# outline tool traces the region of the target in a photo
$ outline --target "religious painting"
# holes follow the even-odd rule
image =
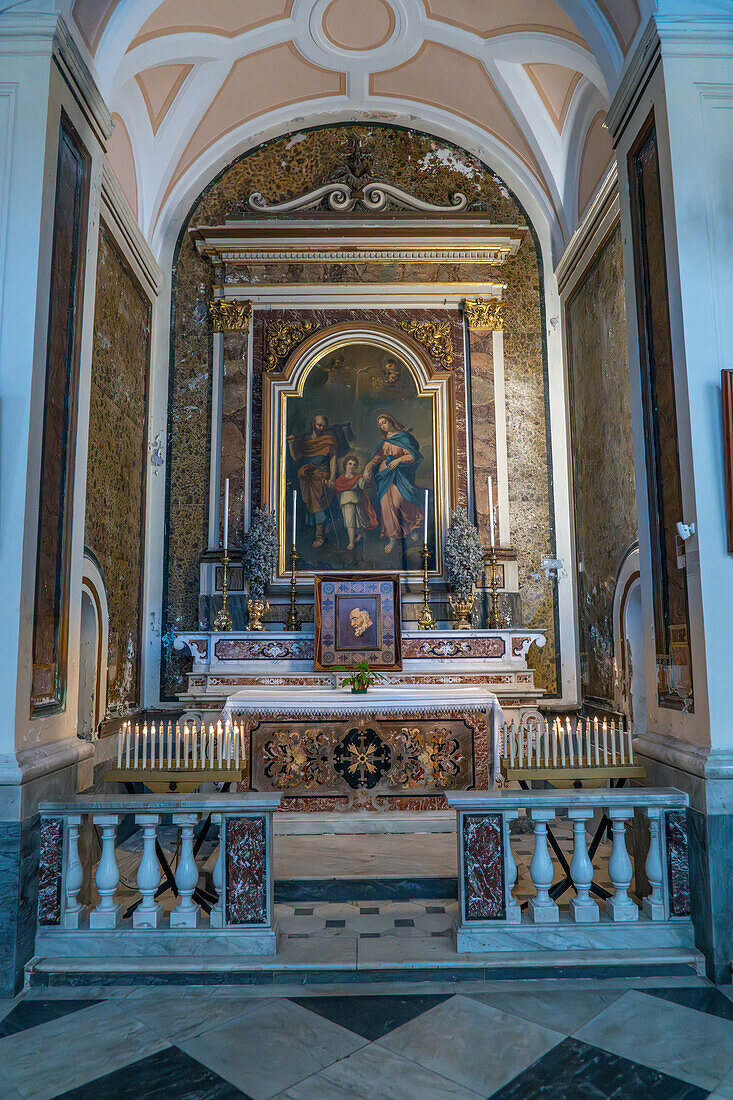
[[[263,450],[268,446],[267,428],[280,443],[271,465],[269,493],[278,515],[282,543],[277,575],[285,577],[294,540],[298,573],[311,575],[323,571],[399,570],[417,575],[422,568],[421,549],[427,541],[432,571],[442,571],[442,533],[451,503],[453,450],[452,441],[452,376],[434,372],[424,358],[407,352],[400,338],[348,337],[337,331],[336,338],[290,365],[289,379],[266,378],[266,403],[269,395],[271,417],[265,416]]]
[[[365,661],[375,669],[401,669],[400,582],[399,574],[319,575],[315,576],[315,669],[322,670],[338,667],[350,668]]]

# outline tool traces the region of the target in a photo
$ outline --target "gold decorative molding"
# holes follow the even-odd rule
[[[401,322],[401,327],[417,341],[425,347],[431,356],[439,362],[444,368],[449,369],[454,360],[454,349],[451,334],[449,321],[437,322],[410,320]]]
[[[478,331],[503,331],[503,302],[496,300],[479,297],[474,299],[466,298],[463,304],[464,314],[468,322],[469,328]]]
[[[248,300],[234,300],[214,299],[210,305],[209,312],[214,332],[239,331],[248,334],[252,313],[252,302]]]
[[[270,372],[276,371],[280,360],[284,359],[294,348],[320,327],[320,323],[314,320],[308,320],[296,322],[288,322],[280,320],[267,327],[266,342],[265,371]]]

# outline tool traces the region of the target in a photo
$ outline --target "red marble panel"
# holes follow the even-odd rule
[[[502,820],[502,814],[463,815],[461,846],[463,861],[464,917],[466,921],[474,920],[502,920],[506,918],[504,891],[504,854]]]
[[[64,826],[63,819],[42,819],[40,831],[39,878],[37,918],[39,925],[60,925],[61,914],[62,861]]]
[[[267,924],[267,872],[266,823],[264,817],[227,817],[226,822],[225,853],[226,895],[226,923],[232,925]]]

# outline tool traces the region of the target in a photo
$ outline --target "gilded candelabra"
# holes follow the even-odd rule
[[[289,631],[299,631],[301,627],[301,618],[296,605],[296,563],[299,556],[293,546],[291,553],[290,601],[290,607],[285,627]]]
[[[431,630],[436,628],[436,621],[430,609],[429,600],[428,565],[430,554],[427,544],[424,544],[420,552],[423,564],[423,606],[417,622],[419,630]]]
[[[489,586],[490,604],[488,614],[488,627],[491,629],[497,629],[502,625],[499,607],[498,559],[495,547],[492,546],[485,555],[485,561],[489,568]]]
[[[228,566],[229,562],[228,551],[225,547],[223,557],[222,605],[214,621],[214,630],[217,632],[229,632],[233,630],[233,622],[228,611]]]

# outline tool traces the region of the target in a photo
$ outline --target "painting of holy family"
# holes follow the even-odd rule
[[[421,395],[408,365],[391,351],[357,341],[330,352],[310,368],[300,394],[288,397],[285,431],[285,498],[288,545],[291,537],[293,489],[296,493],[296,543],[299,570],[420,570],[424,532],[425,492],[428,488],[428,547],[434,550],[435,500],[434,409],[431,395]]]

